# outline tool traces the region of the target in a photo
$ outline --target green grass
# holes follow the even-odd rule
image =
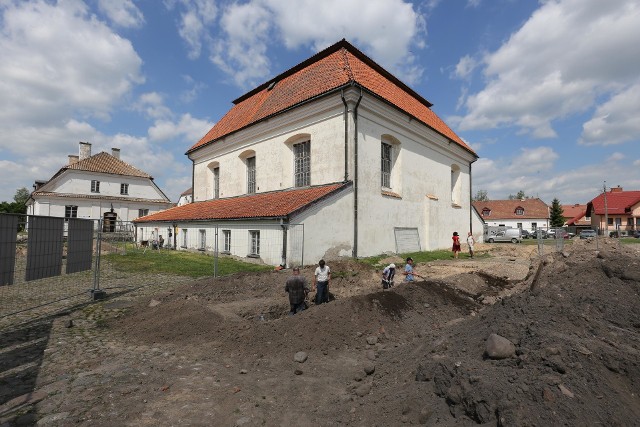
[[[415,263],[421,263],[439,260],[448,260],[453,259],[453,252],[449,249],[440,249],[442,250],[426,251],[400,254],[397,256],[404,260],[408,257],[411,257]],[[358,261],[377,268],[383,266],[380,261],[391,256],[386,254],[376,256],[358,259]],[[485,258],[491,256],[486,253],[480,253],[476,252],[475,257],[478,258]],[[462,252],[458,255],[462,259],[468,258],[468,253]]]
[[[117,270],[135,272],[161,273],[192,277],[199,277],[212,276],[214,269],[214,257],[206,254],[181,251],[161,250],[163,251],[147,250],[145,254],[141,249],[129,250],[124,254],[112,254],[106,255],[106,259],[113,264]],[[248,263],[225,257],[219,257],[217,266],[218,276],[227,275],[239,272],[268,271],[273,267],[258,264]]]

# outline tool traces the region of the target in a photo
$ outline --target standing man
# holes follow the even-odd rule
[[[329,266],[325,265],[325,261],[321,259],[318,264],[319,264],[315,271],[314,276],[314,280],[313,289],[316,290],[317,288],[316,297],[316,304],[320,304],[322,303],[329,302],[329,283],[331,278],[331,274]]]
[[[298,267],[293,267],[293,275],[286,281],[285,290],[289,295],[290,309],[290,315],[294,315],[298,312],[302,311],[307,307],[305,302],[308,292],[309,294],[309,287],[306,278],[300,275],[300,271]]]
[[[468,234],[467,239],[467,243],[469,248],[469,252],[470,258],[473,258],[474,256],[474,248],[475,240],[473,236],[471,231],[469,231]]]
[[[412,282],[416,279],[414,279],[413,264],[413,259],[409,256],[406,260],[405,268],[403,274],[405,277],[405,281],[408,282]]]

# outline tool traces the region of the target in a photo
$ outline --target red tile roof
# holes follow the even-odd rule
[[[618,191],[614,190],[606,193],[607,211],[608,215],[616,215],[629,214],[630,208],[640,202],[640,191]],[[588,203],[587,207],[589,214],[601,215],[605,215],[605,198],[604,194],[601,194]]]
[[[567,218],[566,225],[590,225],[590,221],[585,220],[587,205],[585,204],[576,204],[572,205],[562,205],[563,213],[563,217]]]
[[[298,211],[306,206],[340,190],[350,184],[344,183],[335,183],[328,185],[272,192],[268,192],[244,196],[198,202],[172,208],[160,212],[136,219],[135,222],[175,221],[206,220],[216,220],[270,218],[285,217]]]
[[[442,121],[430,108],[432,104],[381,67],[349,43],[343,40],[256,88],[234,101],[234,105],[203,138],[189,149],[188,153],[230,134],[316,97],[352,84],[356,84],[390,104],[400,109],[474,154],[473,150]]]
[[[479,201],[472,202],[473,206],[481,217],[486,220],[497,219],[545,219],[549,218],[549,208],[544,202],[537,198],[533,199],[517,200],[501,200]],[[524,215],[516,215],[515,211],[519,206],[524,209]],[[490,216],[483,216],[482,213],[485,208],[490,210]]]
[[[126,176],[130,176],[146,178],[152,178],[150,175],[115,157],[105,152],[102,152],[77,162],[71,165],[65,166],[60,170],[77,170],[113,174]]]

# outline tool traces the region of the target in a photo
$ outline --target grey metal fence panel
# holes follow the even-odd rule
[[[17,215],[0,215],[0,286],[13,284],[13,279],[15,270],[16,252],[17,239],[18,217]]]
[[[64,224],[64,218],[43,217],[31,216],[29,224],[29,238],[27,246],[27,263],[25,280],[27,281],[56,276],[60,275],[62,271],[63,242]]]
[[[80,219],[69,219],[68,224],[67,253],[66,273],[69,274],[82,271],[90,270],[92,267],[92,255],[94,226],[92,220]]]

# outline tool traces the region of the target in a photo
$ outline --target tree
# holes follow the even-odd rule
[[[22,205],[26,206],[26,203],[30,196],[30,192],[24,187],[22,187],[17,190],[14,196],[14,201],[19,204]]]
[[[487,201],[489,200],[488,196],[488,192],[485,190],[479,190],[475,193],[477,194],[471,199],[474,201]]]
[[[551,227],[556,228],[564,226],[564,221],[563,210],[558,199],[554,198],[552,202],[550,213],[550,223]]]
[[[524,191],[522,190],[521,190],[514,196],[515,195],[510,195],[508,196],[509,200],[520,200],[529,198],[531,197],[526,196]]]

